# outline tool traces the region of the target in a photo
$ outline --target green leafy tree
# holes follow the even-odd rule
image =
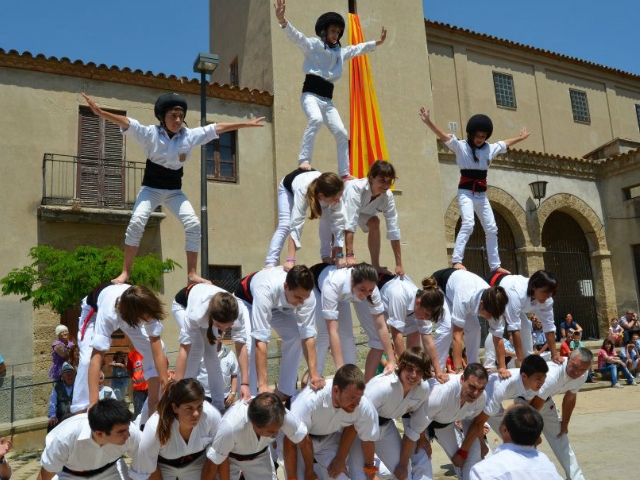
[[[80,300],[99,285],[119,275],[123,261],[123,251],[115,246],[108,246],[101,248],[82,246],[73,251],[58,250],[48,246],[38,246],[30,249],[29,255],[34,261],[30,265],[20,268],[15,268],[5,277],[0,280],[3,296],[13,294],[22,295],[21,301],[33,301],[34,310],[43,306],[49,306],[55,313],[62,314],[69,309],[78,306]],[[163,273],[172,271],[181,265],[170,259],[163,261],[157,254],[136,257],[130,278],[132,284],[145,285],[157,291],[161,286]]]

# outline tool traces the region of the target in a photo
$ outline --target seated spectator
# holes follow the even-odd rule
[[[0,438],[0,480],[7,480],[11,479],[12,471],[11,467],[7,461],[5,456],[10,450],[12,445],[10,441],[4,438]]]
[[[454,366],[452,354],[452,346],[449,350],[449,354],[445,365],[446,369],[446,373],[456,373]],[[466,347],[464,347],[462,351],[462,365],[463,369],[466,368],[466,367],[468,363],[466,351]]]
[[[630,309],[626,312],[625,316],[621,317],[619,324],[623,329],[624,335],[623,340],[623,344],[627,344],[631,337],[633,332],[640,332],[640,321],[637,315],[634,311]]]
[[[48,433],[60,422],[71,416],[70,410],[73,398],[74,383],[76,375],[76,369],[66,362],[62,365],[60,380],[56,381],[50,397],[48,413]]]
[[[572,332],[571,339],[571,340],[569,344],[571,351],[575,350],[577,348],[584,347],[584,345],[582,341],[581,340],[581,331],[576,330]]]
[[[623,337],[624,332],[622,327],[620,326],[617,318],[612,318],[610,324],[609,330],[609,334],[608,338],[611,340],[615,347],[618,347],[622,345]]]
[[[570,330],[582,332],[582,327],[578,323],[574,321],[571,313],[567,313],[564,321],[560,323],[559,333],[561,343],[566,338]]]
[[[622,388],[622,385],[619,384],[617,376],[618,370],[622,370],[627,380],[628,385],[632,386],[636,386],[635,380],[616,351],[611,340],[605,339],[601,348],[598,353],[598,367],[601,373],[610,373],[611,377],[611,386],[617,388]]]
[[[484,359],[483,364],[486,369],[492,371],[496,371],[498,367],[496,357],[494,337],[490,331],[485,338],[484,349]],[[511,342],[512,336],[512,332],[506,332],[503,341],[505,352],[505,363],[508,368],[516,368],[516,361],[517,359],[515,349]]]
[[[116,395],[116,394],[112,388],[104,385],[105,377],[104,373],[100,371],[99,388],[99,400],[114,398],[119,400]]]
[[[573,331],[569,330],[569,336],[568,338],[564,338],[561,344],[560,349],[560,355],[564,357],[569,357],[572,350],[570,344],[573,338]]]
[[[238,382],[239,364],[235,353],[226,346],[222,341],[217,341],[217,352],[220,362],[220,366],[224,383],[224,405],[228,408],[236,401],[239,388]]]
[[[69,360],[69,350],[75,344],[69,340],[69,329],[64,325],[58,325],[55,330],[55,332],[57,339],[51,346],[52,364],[49,371],[49,378],[56,380],[60,380],[62,365]]]
[[[117,351],[114,355],[110,365],[112,369],[111,387],[115,393],[118,400],[125,400],[126,395],[129,382],[129,376],[127,370],[127,357],[123,351]]]
[[[633,375],[640,376],[638,370],[638,364],[640,355],[637,347],[633,337],[637,337],[638,333],[634,333],[630,342],[621,349],[619,354],[620,358],[627,368]]]

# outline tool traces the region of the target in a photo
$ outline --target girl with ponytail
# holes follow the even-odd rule
[[[296,251],[301,248],[301,240],[307,209],[311,210],[309,220],[320,218],[320,255],[323,262],[332,263],[332,259],[343,251],[344,223],[343,207],[341,199],[344,188],[344,182],[334,173],[321,173],[314,170],[306,170],[298,168],[283,178],[278,189],[278,212],[279,222],[271,241],[265,262],[265,267],[270,268],[278,265],[280,254],[286,239],[288,245],[287,258],[283,268],[288,272],[296,264]],[[338,266],[345,266],[344,259],[338,259],[342,263]],[[333,250],[331,244],[333,234]]]
[[[179,329],[179,340],[180,346],[176,362],[175,377],[177,381],[183,378],[197,378],[201,361],[204,360],[213,406],[224,412],[225,386],[216,344],[227,329],[231,328],[231,338],[235,342],[236,354],[240,368],[239,381],[241,385],[239,389],[241,399],[249,400],[251,396],[248,385],[249,373],[248,366],[250,319],[246,306],[230,293],[219,287],[207,284],[193,284],[179,291],[172,305],[172,310]]]
[[[423,347],[428,356],[433,367],[438,381],[444,384],[448,379],[448,375],[441,369],[432,335],[433,323],[440,321],[446,308],[444,301],[444,295],[433,277],[423,279],[422,288],[418,288],[408,276],[383,276],[378,283],[380,294],[384,308],[384,313],[387,325],[390,327],[396,355],[401,355],[407,348],[416,347]],[[406,336],[406,348],[403,336]]]
[[[147,421],[142,435],[138,455],[134,457],[131,467],[134,473],[133,479],[144,480],[153,475],[158,469],[163,479],[180,478],[186,480],[200,480],[206,458],[205,450],[212,442],[222,420],[219,412],[204,400],[204,390],[197,380],[190,378],[177,381],[170,381],[158,405],[157,411]]]
[[[364,262],[349,268],[338,269],[334,266],[329,266],[320,271],[316,284],[318,289],[316,307],[316,326],[318,334],[316,340],[317,362],[318,371],[321,376],[329,347],[337,369],[348,363],[356,364],[356,349],[351,312],[352,303],[362,327],[369,338],[370,350],[365,363],[365,382],[373,377],[380,361],[382,353],[386,353],[389,361],[384,370],[385,374],[393,372],[396,366],[394,353],[383,314],[384,309],[377,286],[378,274],[374,267]]]

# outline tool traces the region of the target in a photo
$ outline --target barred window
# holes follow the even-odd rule
[[[575,122],[590,124],[590,117],[587,96],[586,92],[577,90],[570,89],[570,96],[572,108],[573,118]]]
[[[229,84],[232,86],[239,86],[239,76],[238,57],[236,56],[230,64],[230,80]]]
[[[206,144],[207,179],[209,180],[233,183],[237,183],[238,179],[236,146],[237,138],[237,131],[222,133],[219,138]]]
[[[209,278],[213,284],[230,292],[233,293],[238,286],[242,277],[241,266],[215,265],[209,265]]]
[[[494,87],[497,105],[512,108],[517,108],[514,88],[513,76],[503,73],[493,72]]]
[[[636,104],[635,107],[636,111],[636,115],[639,129],[640,131],[640,104]]]

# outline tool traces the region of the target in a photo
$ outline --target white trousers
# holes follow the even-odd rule
[[[544,422],[543,435],[556,456],[564,471],[567,479],[574,480],[585,480],[577,461],[575,454],[570,445],[568,436],[564,434],[559,437],[557,436],[560,431],[561,419],[556,406],[552,398],[548,398],[540,411]]]
[[[511,331],[519,330],[520,332],[521,342],[524,354],[525,357],[533,353],[533,341],[532,334],[531,323],[524,313],[520,313],[519,322],[509,323],[507,318],[506,330]]]
[[[345,364],[351,363],[356,364],[356,348],[351,309],[352,304],[358,318],[360,325],[363,329],[368,337],[368,346],[375,349],[384,350],[374,323],[372,315],[369,308],[369,302],[366,300],[361,302],[351,302],[347,301],[338,303],[338,320],[330,320],[338,322],[338,333],[340,337],[343,359]],[[323,318],[321,301],[316,301],[316,329],[318,333],[316,340],[316,354],[319,374],[322,374],[326,359],[330,346],[326,320]],[[321,298],[316,289],[316,295],[319,300]]]
[[[128,472],[128,468],[124,460],[121,458],[113,465],[100,474],[90,477],[91,480],[130,480]],[[55,475],[52,480],[87,480],[87,477],[78,476],[62,471],[61,471]]]
[[[89,391],[88,378],[89,366],[93,350],[92,343],[95,329],[96,313],[89,321],[83,337],[81,333],[85,319],[92,309],[83,299],[81,307],[81,313],[79,318],[78,331],[78,344],[80,356],[76,377],[74,383],[74,388],[71,409],[71,413],[76,413],[87,409],[89,405]],[[154,361],[148,336],[142,327],[134,328],[121,329],[127,335],[134,346],[143,356],[143,368],[145,380],[147,379],[158,376]]]
[[[390,420],[386,425],[380,427],[380,434],[379,438],[375,443],[375,453],[383,464],[389,469],[392,475],[398,465],[400,458],[400,453],[402,440],[394,420]],[[419,453],[412,454],[409,465],[408,472],[408,480],[431,480],[433,477],[431,461],[424,450],[420,450]],[[351,447],[348,459],[349,476],[353,480],[366,480],[366,475],[363,470],[364,462],[364,457],[362,451],[362,442],[357,436]]]
[[[182,479],[183,480],[201,480],[203,467],[207,458],[205,452],[201,456],[189,464],[182,467],[174,467],[158,462],[157,465],[160,469],[164,480]]]
[[[285,313],[276,309],[272,310],[271,326],[277,333],[281,340],[281,354],[280,369],[278,381],[278,390],[288,396],[294,396],[297,391],[298,367],[302,357],[302,339],[299,333],[297,319],[295,313]],[[257,377],[255,351],[255,345],[252,346],[249,352],[250,376],[249,382],[252,395],[257,395],[258,391],[257,386]],[[238,300],[243,302],[248,309],[251,316],[251,305],[243,300]],[[251,338],[251,344],[255,342],[255,338]]]
[[[493,212],[491,208],[489,200],[485,192],[478,192],[472,193],[471,190],[463,189],[458,189],[458,197],[459,209],[461,217],[461,227],[457,236],[452,256],[451,263],[462,263],[466,245],[474,229],[474,210],[477,215],[485,232],[489,266],[492,271],[501,266],[498,249],[497,233],[498,231]]]
[[[133,208],[133,213],[126,231],[125,244],[131,246],[139,246],[142,238],[145,227],[151,214],[158,206],[163,205],[183,223],[186,238],[185,249],[190,252],[198,252],[200,247],[201,228],[199,220],[190,202],[182,190],[171,190],[159,189],[143,186],[140,190]]]
[[[278,190],[278,225],[271,240],[265,262],[265,266],[276,266],[279,264],[280,254],[290,234],[291,213],[294,205],[294,196],[284,187],[281,181]],[[332,248],[331,242],[332,238],[330,214],[327,207],[323,207],[322,211],[322,215],[319,219],[320,253],[320,258],[330,257]]]
[[[325,123],[335,139],[337,147],[338,171],[340,176],[349,175],[349,136],[337,110],[330,99],[313,94],[314,93],[304,92],[301,97],[302,108],[309,121],[303,134],[298,163],[310,162],[311,164],[316,136],[323,123]]]
[[[317,463],[314,464],[314,469],[319,480],[330,480],[327,470],[334,458],[337,452],[342,433],[343,432],[339,431],[319,438],[312,438],[314,457]],[[297,479],[301,479],[305,478],[305,465],[301,453],[300,448],[297,448]],[[338,476],[333,478],[333,480],[350,480],[350,477],[341,472]],[[296,478],[294,475],[286,475],[290,478]]]
[[[435,430],[436,440],[451,460],[461,446],[465,435],[473,419],[462,420],[463,431],[461,432],[453,423],[444,428]],[[454,466],[454,470],[459,480],[465,480],[469,478],[471,470],[475,464],[481,461],[481,454],[480,443],[476,439],[469,450],[468,456],[461,468]]]
[[[446,296],[444,306],[446,309],[441,320],[438,321],[438,325],[436,329],[436,338],[434,341],[439,360],[443,369],[444,367],[449,349],[452,343],[453,333],[453,327],[450,313],[452,306]],[[479,352],[481,341],[481,327],[478,318],[475,314],[471,313],[464,318],[464,342],[466,349],[468,363],[472,363],[479,362]]]
[[[270,450],[268,447],[267,450],[254,459],[240,461],[228,456],[230,468],[230,480],[239,480],[241,472],[246,480],[263,480],[271,474],[271,480],[277,480],[276,472],[272,460]],[[163,480],[167,480],[166,476]]]

